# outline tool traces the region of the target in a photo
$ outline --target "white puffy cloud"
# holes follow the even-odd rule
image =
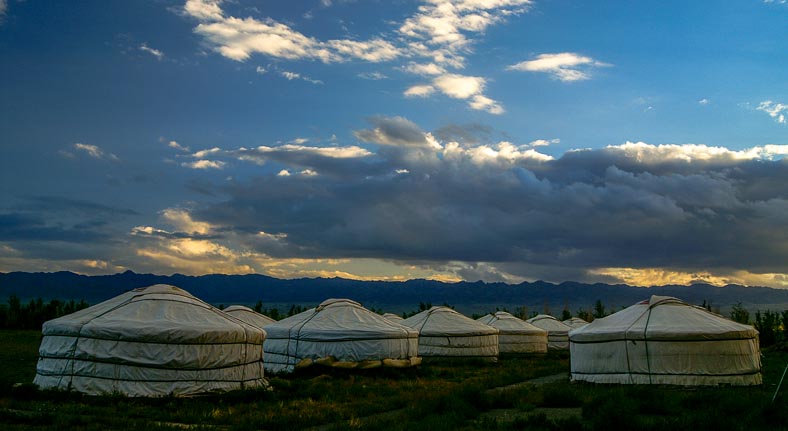
[[[435,87],[428,85],[417,85],[409,88],[403,93],[406,97],[427,97],[435,92]]]
[[[73,143],[73,148],[78,151],[86,154],[92,158],[99,159],[119,160],[119,158],[114,154],[106,152],[99,147],[95,145],[86,144],[82,143]],[[68,157],[73,155],[73,154],[66,152],[60,152]]]
[[[535,59],[521,62],[507,67],[507,70],[538,72],[551,74],[554,78],[564,82],[570,82],[590,79],[590,73],[588,70],[594,67],[605,67],[610,65],[576,53],[566,52],[561,53],[547,53],[538,55]]]
[[[447,73],[435,77],[430,84],[425,84],[413,86],[407,89],[403,94],[407,97],[427,97],[435,93],[437,90],[449,97],[459,99],[468,100],[468,106],[472,109],[485,111],[495,115],[502,114],[504,110],[500,103],[484,95],[483,93],[486,83],[486,79],[482,77],[472,76],[468,76],[457,74]]]
[[[776,103],[770,100],[768,100],[760,103],[756,109],[757,110],[767,113],[771,117],[775,119],[778,123],[783,124],[787,124],[786,117],[788,113],[788,105],[780,103]]]
[[[386,40],[375,38],[365,41],[360,41],[343,39],[321,41],[313,37],[307,36],[287,25],[269,18],[260,20],[251,17],[241,18],[224,15],[219,1],[191,0],[185,4],[183,11],[188,15],[200,21],[193,31],[203,37],[214,50],[223,56],[236,61],[246,61],[253,54],[260,54],[272,57],[292,60],[301,59],[319,60],[325,63],[346,61],[350,59],[358,59],[373,62],[389,61],[403,55],[402,50]]]
[[[223,169],[226,163],[222,161],[218,161],[208,160],[203,159],[190,162],[182,162],[180,166],[187,167],[193,169],[207,170],[210,169]]]
[[[402,67],[402,70],[411,73],[419,75],[440,75],[446,73],[446,69],[434,63],[421,64],[419,63],[412,62],[407,65]]]

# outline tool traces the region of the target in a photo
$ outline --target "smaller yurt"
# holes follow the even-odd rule
[[[569,349],[569,341],[568,336],[569,332],[572,328],[552,316],[544,314],[540,314],[525,321],[548,332],[548,350],[565,350]]]
[[[586,325],[590,322],[585,321],[585,320],[578,317],[573,317],[562,322],[573,329],[581,327]]]
[[[276,320],[255,311],[247,307],[239,305],[234,305],[224,309],[223,311],[240,320],[246,323],[257,327],[262,328],[272,323],[276,322]]]
[[[498,336],[499,330],[490,326],[469,318],[448,307],[442,306],[436,306],[403,320],[402,324],[417,330],[419,335],[418,348],[419,355],[425,357],[450,357],[473,358],[485,358],[495,361],[499,354]]]
[[[399,315],[392,313],[384,313],[382,316],[392,321],[398,322],[398,323],[404,320],[404,318]]]
[[[45,322],[34,383],[40,387],[72,390],[93,395],[118,393],[130,396],[183,396],[263,386],[267,385],[263,375],[263,342],[266,334],[262,329],[249,325],[194,297],[184,290],[168,285],[155,285],[129,291],[109,300],[65,316]]]
[[[418,332],[408,327],[389,320],[365,308],[357,302],[347,299],[328,299],[316,307],[266,326],[267,337],[264,345],[266,370],[272,372],[291,372],[295,369],[305,367],[315,363],[340,368],[372,368],[381,366],[404,367],[418,365],[421,360],[418,356]]]
[[[508,353],[543,353],[547,352],[548,346],[548,335],[547,331],[530,324],[514,316],[507,312],[500,311],[493,314],[488,314],[476,320],[480,322],[498,329],[499,331],[499,351],[501,354]]]
[[[648,299],[604,318],[597,319],[585,326],[574,330],[570,333],[571,369],[571,380],[598,383],[635,384],[708,385],[757,385],[762,383],[758,331],[751,326],[737,323],[699,307],[690,305],[672,297],[654,296]]]

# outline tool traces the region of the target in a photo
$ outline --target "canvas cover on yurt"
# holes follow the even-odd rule
[[[578,317],[573,317],[571,318],[563,321],[563,323],[572,328],[578,328],[586,325],[590,322],[585,321],[585,320]]]
[[[400,322],[405,319],[404,318],[396,314],[390,313],[384,313],[382,316],[390,320],[397,322]]]
[[[565,350],[569,348],[568,333],[572,328],[550,315],[540,314],[525,321],[548,332],[548,350]]]
[[[571,351],[571,380],[599,383],[700,385],[756,385],[762,383],[758,332],[751,326],[737,323],[698,307],[689,305],[673,297],[652,296],[649,300],[641,302],[607,317],[595,320],[591,323],[570,333]]]
[[[118,393],[133,396],[190,395],[255,387],[266,385],[263,375],[263,344],[265,332],[230,316],[174,286],[156,285],[129,291],[109,300],[71,314],[45,322],[34,384],[42,388],[69,389],[88,394]]]
[[[499,353],[547,353],[548,335],[547,331],[530,324],[514,316],[507,312],[500,311],[493,314],[488,314],[476,320],[480,322],[498,329],[499,331]]]
[[[496,361],[499,354],[498,334],[499,330],[490,326],[469,318],[448,307],[442,306],[437,306],[421,312],[403,321],[402,324],[417,330],[419,334],[418,350],[421,357],[447,357],[488,358]]]
[[[255,311],[247,307],[239,305],[234,305],[222,310],[225,312],[236,318],[254,326],[261,328],[277,321],[276,320]]]
[[[328,299],[316,307],[266,326],[267,337],[264,347],[266,354],[265,368],[271,372],[291,372],[297,367],[301,367],[316,363],[344,368],[369,368],[379,366],[403,367],[416,365],[421,362],[418,356],[418,333],[410,328],[389,320],[363,307],[357,302],[347,299]]]

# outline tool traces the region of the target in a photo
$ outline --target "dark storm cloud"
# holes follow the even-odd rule
[[[81,242],[104,241],[109,239],[107,234],[95,230],[95,225],[89,224],[82,224],[70,227],[57,223],[48,222],[37,216],[20,213],[5,213],[0,215],[0,241],[60,241],[77,243]]]
[[[656,146],[640,143],[600,149],[569,152],[556,160],[510,144],[428,148],[430,136],[403,118],[373,118],[374,129],[356,132],[358,138],[385,145],[375,155],[377,168],[373,171],[352,164],[334,166],[342,175],[301,178],[267,176],[225,188],[231,199],[195,212],[195,217],[249,234],[261,231],[282,235],[278,241],[254,244],[258,250],[279,257],[372,257],[407,262],[491,262],[514,273],[531,274],[581,273],[585,268],[614,267],[726,268],[762,272],[784,272],[788,242],[788,166],[783,160],[772,161],[763,150],[747,153],[702,146]],[[465,266],[455,273],[487,277],[496,268]],[[396,152],[386,152],[395,141]]]

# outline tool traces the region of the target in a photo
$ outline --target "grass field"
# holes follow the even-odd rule
[[[400,370],[382,369],[348,372],[315,368],[286,377],[269,377],[273,391],[249,391],[193,398],[132,399],[121,397],[92,397],[60,392],[40,391],[28,384],[14,387],[14,383],[33,381],[40,332],[35,331],[0,331],[0,430],[49,429],[53,430],[162,429],[244,430],[249,429],[285,430],[300,429],[329,430],[353,429],[366,430],[477,430],[519,429],[538,430],[674,430],[683,429],[724,431],[729,430],[788,429],[788,387],[784,387],[773,404],[771,398],[788,359],[785,349],[764,352],[764,386],[754,387],[691,388],[573,384],[568,382],[569,359],[566,353],[527,358],[504,357],[496,364],[467,362],[427,363],[416,369]],[[558,382],[540,378],[558,375]]]

